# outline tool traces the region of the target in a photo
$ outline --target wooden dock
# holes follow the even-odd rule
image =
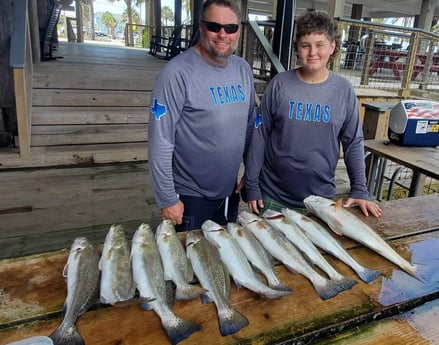
[[[325,301],[319,298],[309,282],[303,276],[291,273],[282,265],[277,265],[276,270],[281,280],[291,287],[293,291],[291,295],[277,299],[265,299],[244,288],[238,289],[233,283],[230,304],[248,318],[249,325],[233,335],[222,337],[219,332],[216,310],[213,304],[202,304],[200,299],[174,302],[173,310],[176,314],[201,325],[202,329],[180,344],[255,344],[324,344],[355,345],[380,344],[401,345],[438,344],[437,315],[439,311],[439,213],[439,195],[432,195],[382,202],[383,216],[379,219],[361,216],[356,208],[352,210],[384,237],[399,254],[408,260],[421,266],[422,282],[408,275],[381,256],[359,244],[343,237],[337,237],[359,263],[369,268],[381,271],[383,275],[369,284],[363,283],[349,267],[330,256],[326,256],[329,262],[341,273],[359,281],[353,288]],[[36,335],[49,335],[62,321],[61,309],[66,295],[66,286],[62,273],[68,254],[68,249],[26,257],[0,260],[0,306],[0,338],[3,344]],[[168,343],[159,319],[153,311],[144,311],[136,304],[121,308],[97,305],[78,319],[78,327],[87,345],[102,345],[127,344],[135,345]]]
[[[147,159],[147,137],[150,95],[153,82],[166,62],[148,55],[147,50],[94,44],[60,43],[59,48],[55,53],[56,60],[43,62],[35,65],[32,95],[32,116],[31,157],[24,159],[19,157],[18,148],[0,148],[0,235],[1,257],[12,257],[42,251],[69,247],[76,234],[81,233],[98,241],[102,241],[102,235],[112,223],[128,224],[133,221],[137,226],[142,221],[153,222],[160,218],[149,187]]]

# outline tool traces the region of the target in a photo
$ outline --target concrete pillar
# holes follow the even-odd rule
[[[417,21],[416,27],[427,31],[431,31],[432,24],[434,15],[435,6],[436,4],[436,0],[422,0],[421,8],[419,17]]]
[[[328,14],[333,17],[337,18],[339,17],[340,18],[344,16],[344,12],[345,0],[329,0],[328,9]]]

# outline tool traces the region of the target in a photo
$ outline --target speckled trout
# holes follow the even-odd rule
[[[378,253],[414,277],[419,279],[417,275],[417,266],[413,265],[404,259],[368,225],[359,218],[344,208],[342,204],[342,199],[336,202],[332,200],[318,196],[312,195],[304,199],[304,203],[307,209],[325,222],[333,232],[339,235],[343,235],[355,240]]]
[[[291,291],[287,291],[275,290],[264,284],[254,271],[239,245],[227,231],[225,228],[210,220],[208,220],[203,223],[201,227],[205,237],[210,242],[218,249],[222,260],[226,266],[236,285],[239,287],[243,286],[252,291],[269,298],[277,298],[291,294]]]
[[[269,209],[264,212],[263,217],[271,226],[285,235],[296,247],[306,257],[315,265],[323,270],[331,280],[337,281],[344,290],[350,289],[358,283],[356,281],[339,273],[325,258],[313,243],[297,225],[281,213],[270,209]]]
[[[133,299],[136,290],[136,286],[132,276],[132,271],[130,261],[130,247],[124,230],[122,226],[113,224],[107,233],[104,243],[99,263],[99,269],[101,270],[100,299],[101,303],[115,305],[118,303],[127,301]]]
[[[143,223],[138,228],[134,234],[132,241],[131,254],[131,258],[133,273],[133,278],[136,283],[141,298],[156,298],[144,305],[144,308],[154,310],[160,319],[163,328],[171,344],[176,344],[185,339],[195,332],[201,330],[201,326],[192,322],[183,319],[176,315],[171,308],[173,295],[169,295],[164,277],[164,273],[161,259],[153,233],[149,225]]]
[[[82,237],[76,238],[71,246],[67,262],[64,268],[63,275],[67,280],[67,296],[64,305],[64,319],[58,328],[49,336],[55,345],[63,345],[67,344],[84,345],[85,343],[76,326],[76,320],[83,314],[98,300],[99,294],[99,286],[100,272],[98,266],[99,258],[99,254],[86,238]]]
[[[193,270],[187,256],[183,245],[179,237],[177,236],[175,228],[172,222],[168,220],[164,220],[157,227],[155,235],[158,248],[162,261],[165,276],[165,280],[172,280],[176,286],[175,298],[179,300],[190,300],[200,295],[206,291],[199,286],[188,284],[193,281]]]
[[[290,287],[281,282],[277,276],[274,267],[274,261],[272,257],[253,234],[241,225],[236,223],[227,223],[227,230],[237,242],[241,248],[250,263],[259,271],[264,275],[268,282],[268,286],[276,290],[291,291]]]
[[[274,229],[262,218],[250,212],[244,211],[239,214],[238,219],[241,224],[250,231],[251,231],[267,250],[270,254],[284,264],[291,272],[301,274],[309,280],[312,284],[319,297],[324,300],[334,297],[343,290],[337,282],[328,279],[317,272],[309,265],[300,253],[288,239],[280,232]]]
[[[368,283],[374,280],[381,275],[381,272],[367,268],[359,264],[348,252],[339,241],[336,240],[321,224],[309,217],[292,209],[284,208],[281,211],[284,215],[299,226],[310,240],[318,247],[337,258],[352,268],[364,282]]]
[[[229,305],[230,291],[230,277],[227,269],[221,259],[218,250],[205,238],[199,230],[194,230],[187,233],[186,240],[186,251],[192,265],[194,271],[200,283],[206,290],[203,296],[203,303],[208,303],[213,301],[216,305],[219,323],[220,332],[223,337],[237,332],[241,329],[249,324],[247,318]]]

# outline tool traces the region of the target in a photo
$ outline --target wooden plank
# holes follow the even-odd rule
[[[44,125],[77,124],[123,124],[146,123],[148,122],[149,114],[149,107],[141,107],[56,107],[34,107],[32,117],[32,125]]]
[[[45,126],[32,126],[33,133],[31,139],[31,143],[32,147],[39,146],[62,145],[96,144],[101,143],[111,143],[146,142],[148,139],[148,125],[144,124],[138,124],[94,125],[86,124],[88,125],[63,125],[55,126],[51,125]]]
[[[34,88],[65,89],[69,87],[73,89],[91,89],[114,90],[129,90],[133,91],[142,90],[152,90],[155,77],[163,66],[158,66],[155,70],[150,68],[128,69],[109,67],[99,67],[99,71],[90,71],[90,68],[72,66],[69,70],[62,70],[55,74],[36,74],[34,77]],[[68,86],[65,78],[69,78]]]
[[[27,168],[59,166],[65,166],[69,165],[76,166],[86,164],[99,164],[125,162],[147,161],[147,143],[143,142],[137,143],[130,143],[86,145],[79,145],[57,146],[34,147],[32,150],[32,156],[23,159],[19,156],[18,149],[12,149],[5,152],[0,152],[0,170],[19,168]]]
[[[28,106],[28,96],[27,89],[26,72],[24,68],[14,68],[13,71],[14,81],[15,99],[15,103],[17,118],[18,135],[20,147],[20,156],[23,158],[27,157],[31,154],[30,147],[31,134],[30,127],[30,110]]]
[[[111,106],[120,107],[133,106],[137,107],[150,105],[150,92],[146,91],[125,91],[114,90],[110,91],[106,90],[70,90],[34,89],[33,92],[32,99],[33,106],[100,106]]]
[[[2,172],[2,192],[9,198],[3,198],[0,204],[0,238],[10,238],[14,237],[20,239],[27,235],[56,233],[69,229],[77,229],[119,222],[139,221],[143,219],[151,219],[160,213],[155,204],[150,185],[148,166],[144,163],[134,163],[117,165],[79,168]]]

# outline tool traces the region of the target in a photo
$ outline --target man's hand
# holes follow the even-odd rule
[[[166,208],[162,208],[161,211],[162,218],[165,220],[170,220],[174,225],[178,225],[182,223],[182,221],[184,210],[184,205],[180,200],[174,205]]]

